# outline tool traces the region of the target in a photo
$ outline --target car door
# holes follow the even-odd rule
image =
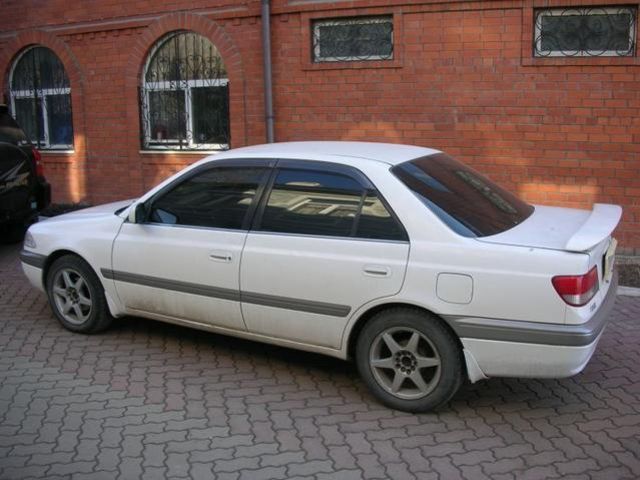
[[[405,231],[383,199],[363,174],[351,167],[328,163],[280,160],[251,231],[247,237],[242,259],[240,278],[243,317],[250,332],[291,341],[338,349],[349,316],[358,308],[376,298],[394,295],[402,286],[409,250],[409,242]]]
[[[145,203],[146,219],[141,223],[124,223],[114,242],[110,275],[113,279],[120,299],[131,313],[149,314],[245,331],[239,304],[239,271],[240,259],[255,201],[269,172],[268,162],[235,160],[198,169],[168,186]]]

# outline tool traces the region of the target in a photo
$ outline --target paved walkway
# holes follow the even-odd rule
[[[29,286],[21,273],[17,259],[18,247],[0,247],[0,479],[46,478],[53,479],[275,479],[288,478],[347,479],[551,479],[635,479],[640,477],[640,298],[620,297],[597,353],[584,373],[566,380],[492,380],[464,386],[451,404],[435,414],[415,415],[392,411],[378,405],[363,387],[351,365],[327,358],[137,319],[122,320],[103,335],[83,336],[64,331],[52,316],[43,295]]]

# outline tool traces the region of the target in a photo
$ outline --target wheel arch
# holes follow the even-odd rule
[[[346,354],[347,358],[354,358],[357,340],[360,333],[368,321],[382,311],[398,308],[406,308],[415,310],[427,314],[438,321],[444,328],[448,330],[458,345],[462,363],[465,367],[465,375],[466,373],[466,364],[463,352],[464,348],[460,338],[449,324],[438,314],[422,306],[404,302],[391,302],[389,303],[384,303],[373,306],[361,313],[347,334],[347,341]]]
[[[78,253],[74,251],[66,249],[60,249],[54,251],[47,256],[44,263],[42,271],[42,284],[46,291],[47,277],[51,267],[56,260],[66,255],[72,255],[77,257],[81,259],[91,267],[93,271],[97,274],[91,265]]]

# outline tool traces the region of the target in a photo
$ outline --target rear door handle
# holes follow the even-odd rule
[[[213,261],[220,262],[228,263],[232,261],[232,256],[230,253],[226,252],[211,252],[209,255],[209,259]]]
[[[378,277],[385,277],[390,276],[391,270],[389,267],[380,265],[366,265],[363,270],[364,274],[369,276]]]

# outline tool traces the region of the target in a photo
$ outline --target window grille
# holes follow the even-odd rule
[[[229,112],[229,82],[224,64],[217,48],[207,38],[192,32],[177,32],[160,40],[150,54],[144,73],[141,87],[142,143],[145,149],[195,150],[228,150],[230,143]]]
[[[313,58],[315,62],[359,61],[376,60],[387,60],[393,58],[393,23],[391,15],[381,17],[372,17],[341,19],[321,20],[313,22]]]
[[[16,60],[10,73],[10,92],[11,111],[30,141],[40,149],[73,149],[73,128],[71,104],[71,91],[69,79],[59,58],[47,47],[35,46],[24,51]]]
[[[635,44],[637,11],[636,7],[618,6],[619,7],[558,8],[538,10],[535,12],[534,55],[538,57],[555,57],[566,56],[573,57],[596,56],[635,56]]]

